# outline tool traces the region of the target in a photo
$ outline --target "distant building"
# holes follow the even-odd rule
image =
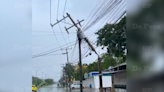
[[[103,86],[104,88],[108,88],[113,87],[115,90],[115,92],[126,92],[126,62],[124,63],[122,63],[116,66],[112,67],[111,66],[107,69],[103,71],[102,72]],[[92,86],[92,88],[98,89],[99,87],[99,74],[96,70],[95,72],[85,73],[84,75],[85,81],[83,81],[83,85],[86,87],[89,87],[90,83]]]
[[[97,72],[91,72],[89,73],[85,73],[84,76],[85,80],[83,81],[83,85],[86,87],[90,87],[91,84],[92,88],[97,89],[99,89],[99,73]],[[103,72],[104,74],[102,76],[103,86],[104,88],[108,88],[112,87],[112,81],[111,74],[107,74],[107,72]]]
[[[116,92],[126,92],[126,62],[122,63],[114,67],[110,67],[110,68],[105,70],[107,73],[108,75],[108,73],[111,74],[112,78],[112,85],[114,88]]]

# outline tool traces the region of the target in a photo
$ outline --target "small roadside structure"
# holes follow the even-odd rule
[[[99,75],[98,71],[94,71],[96,72],[85,73],[84,77],[85,79],[83,82],[84,87],[86,87],[95,89],[99,89]],[[107,73],[108,72],[102,72],[105,74],[102,75],[103,87],[104,88],[111,88],[112,86],[112,81],[111,74]]]
[[[109,67],[109,68],[103,71],[102,72],[102,80],[104,90],[106,88],[112,88],[116,91],[114,92],[127,92],[126,89],[126,62],[122,63],[118,65],[113,67]],[[90,88],[99,89],[99,73],[98,71],[94,71],[96,72],[85,73],[84,78],[86,79],[83,82],[84,87],[86,87]]]
[[[114,67],[110,67],[110,68],[104,71],[108,72],[107,75],[108,73],[111,74],[112,78],[112,84],[113,88],[115,91],[116,92],[126,92],[126,62],[122,63]]]

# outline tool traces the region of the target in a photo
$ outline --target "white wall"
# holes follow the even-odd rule
[[[83,82],[84,87],[89,87],[90,83],[92,86],[92,88],[95,88],[94,78],[93,77],[89,77],[91,78],[88,78],[84,81]]]
[[[112,87],[112,81],[111,76],[102,76],[102,79],[103,87]],[[97,88],[98,90],[99,86],[99,76],[94,76],[95,88]]]
[[[83,82],[84,87],[89,87],[90,83],[92,85],[92,89],[93,88],[99,89],[99,76],[95,76],[88,78],[84,81]],[[112,87],[112,81],[111,76],[102,76],[103,86],[104,87]]]

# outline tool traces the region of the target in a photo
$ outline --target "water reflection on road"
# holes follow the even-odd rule
[[[64,92],[66,91],[62,88],[57,88],[57,86],[55,85],[49,85],[51,86],[46,86],[38,89],[38,92]]]
[[[67,91],[63,88],[57,88],[57,85],[52,85],[44,87],[38,89],[38,92],[68,92],[70,91]],[[99,92],[99,90],[89,89],[83,89],[83,92]],[[80,89],[75,89],[70,92],[73,92],[80,92]]]

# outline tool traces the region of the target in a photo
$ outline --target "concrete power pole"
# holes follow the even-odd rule
[[[80,22],[84,21],[82,20],[83,21],[78,21],[78,23],[75,23],[74,21],[68,13],[67,14],[67,15],[72,22],[73,24],[73,26],[72,26],[67,29],[66,30],[66,31],[74,26],[78,29],[77,32],[77,34],[79,42],[79,60],[80,74],[80,92],[83,92],[83,84],[82,86],[83,82],[82,84],[83,79],[82,70],[82,65],[81,52],[81,41],[83,38],[83,36],[81,32],[79,27],[76,25],[81,23]]]
[[[62,84],[63,82],[63,87],[65,87],[65,81],[66,77],[65,79],[65,73],[64,64],[62,64],[63,66],[62,65],[63,71],[63,77]]]
[[[68,82],[69,86],[68,84],[69,88],[70,92],[71,92],[71,72],[70,67],[69,63],[70,65],[69,60],[68,53],[68,49],[73,49],[71,48],[65,48],[67,49],[63,49],[61,50],[66,50],[66,53],[62,53],[67,55],[67,61],[66,68],[68,69],[68,73],[69,83]]]
[[[82,83],[83,85],[82,81],[83,79],[82,70],[82,66],[81,53],[81,40],[79,36],[78,35],[79,45],[79,62],[80,74],[80,92],[83,92],[83,88]]]
[[[46,75],[48,74],[45,74],[45,78],[46,80]]]
[[[102,77],[101,70],[102,72],[101,67],[101,61],[100,57],[94,48],[89,41],[84,35],[80,28],[79,28],[77,24],[79,24],[81,27],[80,22],[81,22],[83,21],[78,21],[78,23],[75,23],[74,21],[68,13],[67,14],[67,15],[70,19],[74,25],[68,28],[69,29],[74,26],[78,29],[77,33],[79,41],[79,59],[80,73],[80,87],[81,91],[79,92],[83,92],[82,88],[83,90],[82,83],[82,75],[83,77],[82,72],[82,65],[81,61],[82,63],[81,56],[81,40],[83,39],[87,42],[89,46],[92,50],[93,51],[94,51],[96,55],[97,53],[98,59],[99,69],[99,73],[100,77],[99,75],[100,88],[100,92],[103,92],[102,86],[103,88],[102,81]],[[66,30],[67,32],[67,29]]]
[[[101,66],[101,59],[102,58],[98,57],[98,61],[99,73],[99,81],[100,85],[99,83],[100,87],[100,92],[103,92],[102,85],[103,87],[102,80],[102,74],[101,69],[102,71]]]
[[[34,71],[36,71],[36,85],[34,86],[37,86],[37,71],[41,69],[39,69]]]
[[[101,66],[101,60],[99,56],[94,48],[89,41],[84,35],[80,28],[79,29],[78,24],[81,26],[80,22],[85,21],[83,20],[77,22],[79,23],[75,23],[74,21],[68,13],[66,13],[67,15],[65,18],[63,15],[63,19],[59,20],[57,20],[57,22],[53,24],[50,24],[52,27],[58,23],[62,21],[68,17],[72,22],[73,24],[71,27],[67,28],[65,28],[68,34],[69,34],[68,29],[69,29],[75,26],[78,30],[77,29],[77,33],[79,41],[79,59],[80,73],[80,87],[81,91],[79,92],[83,92],[82,81],[82,75],[83,77],[82,72],[82,67],[81,52],[81,40],[83,39],[87,42],[89,46],[92,50],[93,51],[94,51],[96,55],[97,53],[98,59],[99,69],[99,73],[100,77],[99,75],[100,87],[100,92],[103,92],[102,86],[103,88],[102,81]]]

